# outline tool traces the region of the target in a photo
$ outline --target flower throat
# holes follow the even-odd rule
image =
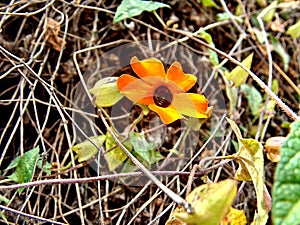
[[[153,96],[154,102],[157,106],[164,108],[168,107],[171,103],[173,98],[173,96],[171,92],[167,86],[162,85],[157,88],[156,89]]]

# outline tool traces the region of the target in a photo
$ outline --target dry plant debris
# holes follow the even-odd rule
[[[137,13],[133,9],[134,16],[123,15],[120,20],[114,23],[114,18],[121,1],[106,1],[86,0],[68,1],[60,0],[28,1],[17,0],[0,2],[0,105],[1,109],[0,128],[0,221],[14,224],[165,224],[176,207],[175,201],[158,186],[150,182],[127,157],[109,134],[104,122],[112,118],[113,124],[124,129],[116,133],[122,144],[159,179],[160,183],[181,200],[197,187],[234,178],[241,165],[229,157],[238,153],[240,140],[250,139],[264,147],[264,163],[259,165],[264,173],[264,197],[260,180],[258,199],[270,208],[276,163],[280,157],[277,144],[271,143],[269,138],[286,137],[291,123],[299,119],[300,85],[300,56],[299,31],[300,3],[296,1],[220,1],[175,0],[152,6],[156,11],[143,10]],[[135,55],[141,60],[158,56],[167,70],[173,62],[179,59],[185,73],[197,75],[197,84],[189,92],[204,94],[209,102],[208,118],[163,124],[155,113],[142,105],[132,107],[131,111],[124,113],[129,103],[126,98],[120,100],[124,107],[119,110],[124,114],[111,114],[114,108],[105,107],[102,111],[89,107],[97,101],[88,91],[103,77],[119,77],[124,74],[134,75],[129,61]],[[222,221],[223,225],[235,218],[245,223],[244,214],[249,225],[257,214],[257,185],[250,181],[236,181],[238,192],[226,217]],[[117,148],[124,159],[122,167],[115,166],[113,173],[106,160],[108,153],[113,154]],[[239,141],[234,135],[226,117],[234,121],[239,128]],[[136,152],[139,146],[150,150],[157,145],[155,155],[150,155],[152,151]],[[124,52],[121,46],[136,46]],[[243,78],[238,76],[234,71],[242,71]],[[123,134],[134,131],[131,138]],[[218,104],[222,95],[225,104]],[[102,143],[97,148],[92,141]],[[88,149],[84,148],[90,136]],[[273,224],[269,216],[267,224]],[[127,0],[131,4],[138,0]],[[107,119],[101,121],[100,115]]]

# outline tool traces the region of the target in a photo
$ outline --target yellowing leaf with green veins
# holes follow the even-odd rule
[[[253,224],[256,225],[265,225],[268,219],[268,213],[266,209],[266,205],[264,195],[264,164],[263,147],[261,143],[254,139],[245,139],[243,138],[239,129],[235,122],[229,119],[227,119],[236,136],[237,136],[239,147],[239,151],[232,157],[239,163],[239,167],[235,175],[236,179],[244,181],[252,181],[256,192],[257,200],[257,214],[254,219]]]
[[[106,147],[105,159],[108,165],[109,170],[112,171],[113,171],[123,163],[128,157],[123,151],[115,142],[109,132],[107,132],[105,145]],[[122,144],[127,148],[127,149],[131,151],[132,147],[130,141],[127,141]]]
[[[200,186],[196,188],[186,197],[186,201],[190,203],[194,210],[194,213],[190,214],[185,211],[183,207],[177,207],[170,217],[166,224],[167,225],[179,224],[180,220],[188,225],[219,225],[221,220],[223,219],[230,207],[235,197],[237,190],[237,185],[236,181],[229,179],[215,183],[205,184]]]
[[[116,81],[119,78],[115,77],[105,77],[107,78],[103,78],[96,83],[93,88],[89,90],[95,97],[95,105],[98,107],[108,107],[112,106],[118,102],[119,100],[123,98],[123,95],[118,89]]]
[[[237,66],[230,72],[225,71],[225,75],[227,79],[233,81],[233,82],[236,87],[240,86],[240,85],[245,83],[248,76],[248,74],[245,70],[238,66]],[[252,62],[253,57],[253,53],[252,53],[246,57],[241,63],[242,64],[249,69],[250,69]]]
[[[86,140],[72,147],[72,149],[78,156],[78,162],[81,162],[89,160],[91,158],[98,153],[98,149],[97,148],[94,144],[95,144],[99,147],[101,147],[106,139],[106,135],[99,135],[101,136],[94,137],[90,137],[90,140]]]
[[[245,225],[247,224],[247,220],[245,215],[243,211],[244,210],[239,210],[231,207],[224,218],[223,219],[220,224],[221,225]]]
[[[287,31],[286,30],[286,34],[290,35],[293,39],[294,39],[298,38],[300,35],[300,19],[297,23],[289,27]]]
[[[261,10],[263,11],[259,14],[263,16],[263,20],[266,22],[270,22],[273,19],[276,9],[275,7],[277,6],[278,2],[277,0],[276,1],[272,1],[272,3],[263,10]]]

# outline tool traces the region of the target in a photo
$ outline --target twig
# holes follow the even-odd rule
[[[187,212],[188,213],[193,213],[194,211],[191,205],[184,199],[180,196],[175,193],[170,189],[168,188],[159,180],[141,163],[133,156],[117,137],[113,131],[111,130],[102,113],[101,109],[98,109],[99,115],[106,128],[107,129],[114,140],[119,146],[122,150],[131,160],[136,166],[138,166],[141,171],[156,185],[166,194],[175,202],[183,207]]]
[[[50,224],[65,225],[65,223],[62,223],[58,222],[48,219],[25,213],[2,205],[0,205],[0,209],[2,209],[18,215],[26,217],[40,221],[43,221]]]
[[[105,175],[94,177],[79,178],[75,179],[74,178],[64,179],[51,179],[45,180],[35,181],[19,184],[0,186],[1,191],[14,189],[31,187],[34,186],[48,185],[65,184],[85,183],[94,182],[101,180],[113,180],[127,177],[146,176],[141,172],[131,172],[127,173],[122,173]],[[190,175],[190,172],[170,171],[150,171],[151,173],[152,174],[160,176],[173,176],[175,175],[186,176]],[[206,170],[202,170],[201,172],[195,173],[195,176],[202,176],[208,171]]]

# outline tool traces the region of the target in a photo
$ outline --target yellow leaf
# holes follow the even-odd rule
[[[119,78],[115,77],[108,77],[100,79],[96,84],[95,84],[93,88],[89,90],[95,97],[96,98],[95,105],[98,107],[108,107],[112,106],[118,102],[119,100],[123,98],[123,96],[118,89],[116,81]]]
[[[78,162],[81,162],[86,161],[91,158],[98,153],[98,150],[96,146],[88,140],[86,140],[72,147],[72,149],[78,156]],[[102,146],[106,138],[106,136],[104,135],[99,135],[101,136],[94,137],[90,137],[91,141],[93,141],[98,147]]]
[[[240,86],[240,85],[245,83],[248,76],[248,74],[245,70],[238,66],[236,66],[230,73],[226,71],[225,70],[225,75],[227,79],[233,81],[233,82],[236,87]],[[241,63],[243,65],[249,69],[250,69],[252,62],[253,57],[253,53],[252,53],[246,57]]]
[[[266,22],[268,22],[272,20],[274,16],[276,10],[275,6],[277,6],[278,2],[279,1],[272,1],[272,3],[263,10],[262,11],[260,14],[263,15],[263,20]]]
[[[170,219],[167,221],[166,225],[181,224],[194,225],[218,225],[225,215],[230,207],[235,197],[237,190],[237,185],[235,181],[230,179],[225,180],[217,183],[204,184],[196,188],[187,196],[186,200],[190,203],[194,210],[194,213],[190,214],[185,211],[183,207],[177,207],[171,215]]]
[[[289,27],[286,33],[286,34],[290,35],[293,39],[295,39],[300,36],[300,19],[297,23]]]
[[[252,180],[256,192],[257,200],[257,214],[254,219],[254,224],[259,225],[265,225],[267,221],[268,217],[268,213],[266,209],[266,204],[264,196],[264,168],[263,147],[261,143],[254,139],[245,139],[241,136],[241,132],[235,122],[229,119],[227,119],[238,139],[239,147],[239,151],[234,155],[234,159],[238,161],[239,167],[234,177],[239,180],[243,180],[247,181]]]
[[[247,223],[246,217],[243,211],[244,210],[239,210],[231,207],[226,215],[221,222],[220,225],[246,225]]]

